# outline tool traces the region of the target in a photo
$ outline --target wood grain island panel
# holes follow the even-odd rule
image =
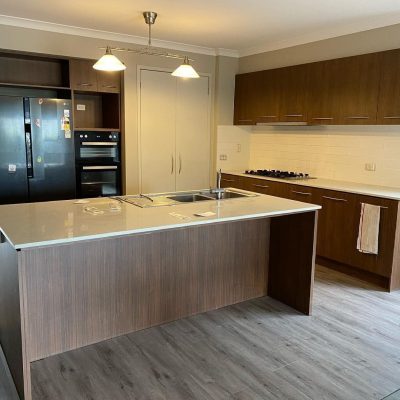
[[[24,359],[20,361],[23,383],[14,376],[21,398],[31,400],[30,363],[57,354],[111,338],[189,316],[269,294],[305,314],[310,314],[314,274],[315,250],[315,223],[317,211],[306,211],[290,215],[223,222],[113,237],[79,241],[18,250],[13,253],[18,261],[18,277],[14,279],[21,289],[14,301],[20,301],[21,337],[12,345],[2,339],[1,345],[24,351]],[[16,268],[15,263],[8,263],[1,273],[8,273]],[[293,240],[299,234],[303,235],[301,240]],[[285,252],[285,244],[289,240],[290,245]],[[4,289],[0,280],[0,292]]]

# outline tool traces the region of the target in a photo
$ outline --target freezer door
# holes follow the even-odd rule
[[[0,204],[28,202],[28,190],[26,160],[26,156],[23,103],[23,98],[7,96],[0,96]]]
[[[71,100],[31,98],[29,99],[30,115],[30,122],[32,149],[32,170],[29,179],[29,188],[30,202],[41,201],[58,200],[75,198],[75,189],[76,185],[75,174],[75,166],[74,145],[73,136],[71,131],[72,123],[71,119],[72,115],[71,104]]]

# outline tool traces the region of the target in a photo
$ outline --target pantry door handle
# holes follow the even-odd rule
[[[174,158],[172,154],[171,156],[171,174],[173,174],[174,170]]]
[[[181,173],[182,169],[182,161],[181,154],[179,154],[179,175]]]
[[[296,191],[292,190],[292,193],[302,195],[311,196],[311,193],[305,192]]]
[[[327,196],[321,196],[324,198],[330,200],[341,202],[347,202],[347,200],[345,199],[338,198]]]

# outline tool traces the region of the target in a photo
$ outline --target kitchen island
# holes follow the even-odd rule
[[[31,400],[30,363],[49,356],[170,321],[266,295],[271,296],[305,314],[311,313],[315,255],[316,220],[319,206],[265,195],[252,195],[243,197],[143,208],[116,199],[93,199],[86,201],[66,201],[0,206],[0,342],[20,397]]]

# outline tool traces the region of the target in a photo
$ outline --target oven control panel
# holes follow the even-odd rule
[[[75,134],[75,139],[80,142],[119,142],[120,137],[120,133],[118,132],[111,131],[107,132],[82,132],[76,131]]]

